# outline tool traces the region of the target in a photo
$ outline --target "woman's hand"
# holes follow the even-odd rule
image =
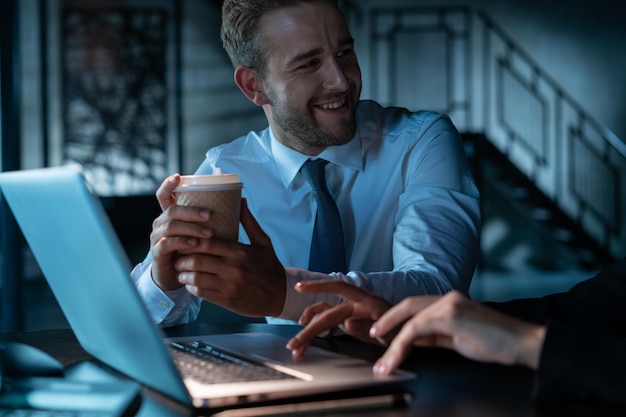
[[[370,337],[383,337],[400,324],[405,322],[382,357],[375,363],[374,372],[381,374],[391,374],[408,354],[412,346],[442,347],[454,350],[462,355],[474,360],[512,365],[517,364],[536,369],[545,336],[545,327],[524,322],[493,310],[477,302],[472,301],[457,291],[452,291],[443,296],[419,296],[407,298],[386,312],[370,329]]]

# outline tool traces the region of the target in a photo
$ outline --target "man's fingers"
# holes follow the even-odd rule
[[[306,281],[298,282],[295,287],[298,292],[307,293],[330,293],[344,298],[348,300],[357,302],[363,300],[363,299],[372,297],[372,295],[361,289],[351,284],[342,281],[329,279],[330,280]]]
[[[326,310],[319,314],[303,329],[297,334],[287,343],[286,347],[291,350],[295,356],[299,356],[303,355],[306,349],[315,337],[322,332],[335,327],[351,315],[352,309],[349,304],[342,304]]]
[[[369,334],[369,329],[372,324],[373,320],[369,319],[360,318],[356,319],[351,318],[347,318],[339,327],[346,333],[352,336],[368,342],[373,342]],[[377,341],[383,345],[387,345],[387,343],[381,340]]]
[[[242,198],[241,203],[241,211],[240,220],[249,238],[252,245],[259,245],[269,247],[272,245],[270,239],[260,226],[252,214],[249,210],[247,203],[247,199]]]
[[[191,237],[173,237],[165,238],[165,237],[154,241],[151,249],[153,258],[157,258],[164,254],[168,255],[174,252],[195,252],[199,246],[201,241],[200,239]]]
[[[304,326],[308,324],[314,317],[322,312],[331,308],[330,304],[323,302],[319,302],[321,303],[316,303],[305,308],[298,321],[298,324]]]
[[[180,183],[180,174],[175,173],[164,180],[159,187],[156,192],[156,196],[160,206],[163,211],[177,203],[173,195],[173,192]]]
[[[213,230],[209,227],[199,223],[208,219],[208,213],[202,214],[200,210],[196,210],[190,207],[180,207],[192,210],[186,210],[181,214],[181,210],[172,210],[173,207],[166,211],[173,215],[173,211],[180,212],[176,215],[179,219],[166,221],[164,214],[153,222],[153,229],[151,235],[153,239],[157,240],[163,237],[180,237],[185,236],[189,237],[208,238],[213,236]]]

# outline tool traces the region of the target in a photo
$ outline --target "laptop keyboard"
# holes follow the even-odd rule
[[[169,349],[175,363],[182,375],[206,384],[275,380],[296,379],[295,377],[276,370],[264,365],[248,361],[198,341],[189,342],[173,342],[169,343]]]

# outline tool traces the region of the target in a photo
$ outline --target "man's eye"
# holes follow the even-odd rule
[[[308,61],[299,67],[299,68],[304,69],[310,68],[314,66],[315,66],[317,61]]]
[[[353,50],[351,49],[344,49],[346,50],[342,50],[337,53],[337,57],[341,57],[348,56],[353,54]]]

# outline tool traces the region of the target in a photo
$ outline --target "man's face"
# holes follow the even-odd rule
[[[343,16],[337,8],[324,2],[306,3],[272,12],[261,19],[260,32],[266,47],[266,69],[264,73],[263,88],[269,103],[264,108],[277,139],[286,145],[306,154],[316,155],[328,146],[345,144],[351,140],[356,131],[355,114],[361,90],[361,73],[355,53],[352,39]]]

